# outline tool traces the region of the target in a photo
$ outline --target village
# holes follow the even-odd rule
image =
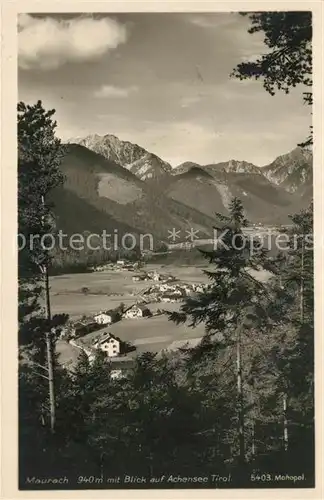
[[[120,259],[115,262],[111,262],[100,265],[90,266],[88,270],[90,272],[99,272],[111,270],[116,271],[120,271],[124,270],[131,271],[135,271],[139,269],[143,266],[143,263],[138,261],[134,262],[129,262]]]
[[[120,323],[127,324],[127,329],[132,328],[130,322],[149,320],[151,318],[165,315],[163,303],[180,303],[187,297],[202,292],[208,285],[204,283],[187,283],[170,274],[161,273],[156,270],[146,271],[142,269],[139,273],[140,265],[118,260],[115,264],[107,264],[104,268],[100,267],[99,271],[108,271],[112,272],[125,271],[138,271],[131,278],[133,283],[146,282],[149,285],[134,294],[134,303],[126,305],[122,302],[114,308],[100,310],[93,314],[85,315],[69,321],[60,331],[60,342],[65,342],[87,354],[89,362],[93,362],[98,350],[104,353],[111,366],[110,374],[112,378],[120,378],[132,365],[137,348],[132,342],[122,338],[122,334],[114,333],[118,324],[118,332],[122,329]],[[161,307],[152,306],[161,303]]]

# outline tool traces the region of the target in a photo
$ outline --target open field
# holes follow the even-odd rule
[[[136,295],[140,294],[143,290],[149,287],[153,282],[149,281],[132,282],[132,276],[137,272],[121,271],[103,271],[90,273],[72,274],[51,277],[50,280],[52,309],[54,313],[65,313],[70,315],[72,319],[86,315],[93,314],[99,311],[117,307],[122,301],[127,305],[133,304],[137,299]],[[208,282],[202,268],[194,267],[169,266],[165,267],[160,265],[147,265],[144,271],[153,271],[156,269],[158,272],[171,274],[180,280],[190,283]],[[87,295],[82,293],[82,287],[86,287],[90,290]]]
[[[79,318],[83,315],[90,315],[106,309],[114,308],[122,302],[126,305],[132,305],[137,299],[137,295],[154,283],[150,281],[142,282],[132,282],[132,276],[137,273],[126,271],[105,271],[99,272],[67,275],[51,277],[50,281],[53,313],[68,313],[73,320]],[[190,328],[186,325],[176,325],[168,320],[166,314],[149,318],[125,319],[110,326],[106,326],[100,330],[88,334],[82,338],[82,343],[88,346],[92,344],[94,339],[103,333],[108,331],[137,347],[132,356],[148,351],[157,352],[167,348],[174,342],[185,342],[190,339],[202,338],[204,331],[204,324],[199,325],[195,328]],[[151,271],[156,270],[162,273],[171,274],[181,281],[189,283],[209,282],[202,270],[207,267],[190,266],[179,266],[147,265],[145,271]],[[75,362],[81,350],[63,341],[59,341],[57,347],[61,362],[67,364]],[[152,303],[147,306],[155,313],[157,309],[173,311],[179,309],[181,303]],[[254,276],[264,281],[269,277],[267,275],[253,272]],[[89,291],[87,295],[81,292],[83,287],[87,287]]]
[[[89,346],[93,343],[94,339],[105,332],[110,332],[123,340],[131,343],[137,347],[137,352],[150,351],[158,351],[163,348],[175,340],[189,339],[203,336],[204,332],[204,325],[200,325],[195,328],[190,328],[186,325],[177,325],[170,321],[166,315],[162,315],[149,318],[125,319],[110,326],[106,326],[100,330],[88,334],[80,339],[83,344]],[[179,307],[179,304],[169,304],[171,305]]]
[[[88,315],[96,313],[101,310],[113,308],[123,302],[127,305],[133,304],[138,297],[135,297],[154,282],[148,281],[132,282],[132,276],[137,273],[126,271],[105,271],[101,272],[74,274],[68,274],[60,276],[55,276],[50,278],[52,313],[64,313],[69,314],[71,318],[75,319],[84,315]],[[158,272],[171,274],[181,281],[189,283],[207,283],[208,280],[203,271],[207,266],[172,266],[154,265],[152,264],[145,267],[145,271],[150,271],[157,270]],[[264,282],[268,277],[266,273],[251,272],[252,275]],[[82,293],[82,287],[87,287],[89,291],[86,295]]]

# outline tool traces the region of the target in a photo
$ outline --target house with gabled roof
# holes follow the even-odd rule
[[[126,310],[124,314],[124,317],[129,319],[138,318],[148,317],[152,316],[152,314],[149,308],[145,305],[141,305],[135,304]]]
[[[99,349],[107,354],[108,357],[114,357],[119,355],[120,353],[121,342],[119,338],[114,336],[111,332],[107,332],[104,336],[98,339],[93,346],[94,348]]]
[[[96,323],[103,325],[112,323],[112,315],[107,312],[101,312],[96,315],[93,318]]]

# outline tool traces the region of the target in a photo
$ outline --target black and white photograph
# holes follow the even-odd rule
[[[18,490],[140,490],[315,489],[315,417],[314,320],[313,167],[313,36],[314,16],[311,9],[249,10],[240,10],[188,12],[82,12],[48,12],[20,12],[16,20],[18,89],[17,114],[17,220],[18,312],[17,359],[19,464],[16,481]]]

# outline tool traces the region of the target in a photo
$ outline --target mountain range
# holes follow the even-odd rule
[[[264,168],[245,161],[232,160],[215,164],[201,165],[188,161],[172,169],[171,165],[156,155],[135,144],[121,140],[113,135],[91,135],[83,138],[71,139],[66,146],[66,153],[61,168],[65,175],[65,185],[54,193],[58,225],[69,232],[81,231],[118,230],[122,232],[130,232],[138,238],[139,234],[150,233],[160,241],[168,241],[169,231],[175,230],[180,231],[179,241],[185,240],[186,234],[191,228],[199,232],[199,237],[204,238],[211,235],[215,221],[215,212],[227,213],[230,200],[237,195],[242,201],[248,218],[252,223],[273,224],[283,224],[289,221],[288,215],[296,212],[308,205],[312,197],[312,152],[298,147],[289,153],[281,156]]]
[[[129,170],[79,144],[68,144],[66,148],[66,154],[61,165],[65,178],[64,186],[53,191],[53,200],[56,210],[57,226],[68,233],[87,231],[101,233],[104,229],[111,235],[115,229],[121,236],[125,233],[132,233],[137,241],[140,234],[151,234],[155,237],[157,242],[166,241],[170,230],[184,231],[192,228],[200,231],[201,237],[206,237],[211,234],[213,222],[212,218],[193,207],[183,205],[176,200],[169,198],[160,189],[153,189],[151,185],[140,179]]]

